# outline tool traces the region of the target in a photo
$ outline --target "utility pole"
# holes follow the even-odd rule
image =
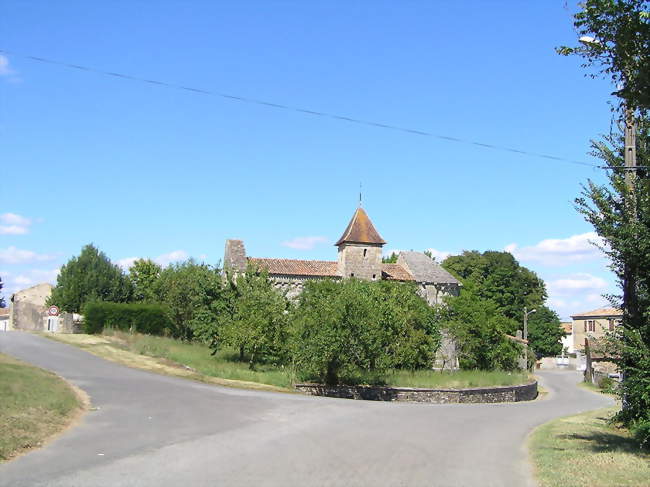
[[[527,310],[527,307],[524,307],[524,325],[523,336],[524,340],[528,340],[528,316],[531,314],[536,312],[536,309],[533,309],[530,311]]]
[[[636,174],[637,159],[636,156],[636,125],[634,116],[634,112],[628,105],[625,110],[625,152],[624,156],[625,164],[625,181],[629,192],[633,194],[634,186],[634,181]],[[628,201],[628,209],[635,211],[634,199]]]

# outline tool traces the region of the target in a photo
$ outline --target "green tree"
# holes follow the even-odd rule
[[[391,256],[383,257],[382,258],[382,263],[389,263],[393,264],[397,262],[398,258],[398,254],[397,254],[394,252],[393,252],[389,255]]]
[[[532,271],[520,265],[509,252],[489,251],[482,253],[475,251],[464,251],[461,255],[449,257],[443,261],[442,266],[461,279],[464,283],[469,282],[476,284],[475,292],[479,297],[494,302],[506,317],[514,320],[521,321],[524,307],[533,308],[542,304],[547,296],[545,282]]]
[[[128,302],[131,298],[133,289],[131,283],[118,266],[112,263],[104,253],[100,251],[92,243],[83,247],[79,256],[71,258],[61,269],[57,278],[57,282],[47,303],[56,305],[63,311],[79,313],[87,302],[96,301]]]
[[[566,335],[563,329],[559,318],[556,312],[544,305],[536,307],[536,313],[531,314],[528,320],[528,335],[529,345],[538,358],[559,355],[562,351],[562,346],[561,339]]]
[[[327,280],[307,283],[292,317],[292,355],[299,372],[303,377],[323,381],[329,384],[352,381],[359,372],[380,375],[389,368],[417,369],[431,366],[434,353],[439,343],[439,335],[434,311],[416,294],[414,286],[387,281],[371,282],[351,279],[340,282]]]
[[[211,328],[211,346],[215,352],[222,347],[231,347],[239,351],[241,360],[248,358],[251,369],[258,363],[284,363],[287,359],[288,300],[273,285],[268,278],[268,272],[249,267],[246,272],[235,276],[227,274],[226,285],[227,289],[223,311],[219,316],[215,326]]]
[[[136,301],[154,301],[156,298],[156,283],[162,271],[162,267],[150,259],[138,259],[129,267],[129,279],[133,282],[134,294],[133,296]]]
[[[625,423],[632,426],[641,442],[650,445],[650,191],[650,182],[645,171],[639,171],[630,181],[626,181],[625,171],[616,169],[609,172],[609,185],[598,185],[592,181],[588,182],[581,197],[576,200],[577,208],[594,227],[597,233],[606,243],[602,248],[609,258],[611,269],[616,273],[623,296],[611,296],[612,304],[623,309],[622,327],[617,330],[612,343],[617,363],[623,374],[624,379],[619,389],[624,405],[619,417]],[[625,147],[623,135],[606,136],[602,141],[592,142],[594,154],[612,168],[623,168]],[[642,118],[637,135],[637,158],[640,166],[650,166],[650,121]]]
[[[472,281],[467,281],[458,297],[447,297],[447,307],[443,312],[444,320],[442,324],[456,340],[459,352],[459,360],[461,368],[468,369],[495,370],[493,369],[512,370],[517,369],[517,361],[522,353],[522,347],[505,335],[515,333],[518,325],[516,321],[503,315],[498,305],[489,299],[484,298],[479,294],[477,285]]]
[[[594,67],[600,75],[610,78],[617,90],[614,94],[622,101],[624,106],[633,107],[646,113],[650,106],[650,5],[647,0],[586,0],[581,4],[582,10],[575,14],[574,26],[582,39],[591,37],[595,40],[573,47],[561,46],[557,50],[561,55],[580,55],[584,60],[583,67]]]
[[[172,264],[161,271],[154,284],[154,292],[155,300],[168,306],[173,327],[173,335],[184,340],[190,340],[196,337],[203,338],[205,334],[216,322],[217,318],[223,307],[224,299],[224,289],[219,269],[206,264],[199,264],[191,259],[185,262]]]

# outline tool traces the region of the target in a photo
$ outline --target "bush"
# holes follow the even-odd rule
[[[84,332],[90,334],[101,333],[105,327],[109,327],[122,330],[131,330],[146,334],[157,335],[168,334],[172,327],[172,323],[168,317],[168,310],[164,305],[149,303],[136,303],[90,302],[84,308],[84,319],[83,326]]]
[[[641,447],[650,450],[650,419],[643,419],[634,421],[631,425],[631,431],[634,436],[639,442]]]
[[[377,376],[391,368],[413,369],[431,367],[434,353],[439,343],[434,310],[416,294],[414,286],[392,282],[370,282],[352,279],[341,282],[331,281],[309,281],[300,297],[300,303],[292,315],[291,346],[294,362],[303,379],[310,379],[331,384],[354,381],[360,372]]]

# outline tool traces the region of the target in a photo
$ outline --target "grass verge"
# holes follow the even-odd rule
[[[71,424],[87,406],[87,400],[83,394],[76,391],[64,380],[52,373],[25,363],[0,353],[0,462],[6,461],[30,449],[44,445],[45,441]]]
[[[74,345],[104,358],[130,366],[164,374],[185,377],[206,382],[235,387],[282,391],[290,391],[297,378],[292,368],[272,366],[257,366],[254,371],[248,367],[248,363],[239,361],[235,351],[222,350],[213,356],[208,346],[198,343],[188,343],[168,338],[106,329],[102,335],[68,334],[42,334],[50,338]],[[463,388],[521,384],[529,382],[530,378],[527,373],[507,372],[463,371],[451,373],[443,373],[431,371],[391,371],[381,379],[387,385],[409,387],[438,388]],[[360,383],[373,383],[372,378],[360,377]]]
[[[529,439],[529,449],[536,476],[540,487],[562,486],[567,487],[614,487],[625,486],[646,487],[650,486],[650,454],[641,451],[637,442],[632,438],[627,430],[614,426],[607,421],[615,414],[616,408],[608,408],[554,420],[535,429]]]

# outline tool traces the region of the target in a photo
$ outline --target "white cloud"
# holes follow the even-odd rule
[[[28,233],[28,228],[31,224],[33,222],[29,219],[20,215],[12,213],[5,213],[0,215],[0,234],[15,235],[19,235]]]
[[[0,76],[11,76],[15,74],[14,70],[10,68],[9,63],[9,61],[7,57],[1,54],[0,55]]]
[[[325,243],[329,240],[327,238],[320,236],[309,236],[305,237],[297,237],[291,240],[282,242],[283,246],[299,250],[308,250],[312,249],[317,245],[321,243]]]
[[[182,250],[178,250],[167,253],[168,254],[163,254],[155,258],[154,261],[164,267],[165,267],[174,262],[186,260],[189,256],[186,251]]]
[[[513,243],[506,246],[504,249],[514,255],[519,261],[526,262],[537,262],[543,265],[550,266],[562,266],[580,261],[595,259],[603,257],[602,251],[594,244],[603,245],[603,240],[594,232],[588,232],[583,234],[574,235],[564,239],[545,239],[534,245],[519,248],[517,244]]]
[[[135,261],[139,259],[138,257],[129,257],[121,259],[120,259],[115,263],[120,267],[125,271],[129,271],[127,270],[132,266]]]
[[[604,292],[608,285],[607,281],[599,277],[586,273],[577,273],[547,282],[548,291],[570,293],[582,293],[589,290],[599,290]]]
[[[189,256],[186,251],[182,250],[176,250],[174,251],[160,255],[152,260],[163,267],[165,267],[174,262],[182,261],[187,260]],[[140,259],[142,257],[126,257],[128,258],[119,259],[116,264],[126,271],[132,266],[135,261]]]
[[[6,300],[8,298],[14,293],[22,289],[33,286],[40,283],[47,282],[55,284],[60,268],[56,268],[54,269],[31,269],[14,276],[13,274],[5,272],[0,273],[0,277],[2,277],[4,286],[3,285],[2,293]]]
[[[609,286],[608,282],[603,278],[586,273],[577,273],[563,276],[547,281],[547,288],[549,296],[548,305],[557,311],[561,318],[568,319],[573,314],[610,305],[609,302],[602,295],[608,292]]]
[[[13,246],[11,246],[5,249],[0,249],[0,263],[5,264],[26,264],[51,260],[57,257],[55,255],[41,254],[28,250],[19,249]]]

